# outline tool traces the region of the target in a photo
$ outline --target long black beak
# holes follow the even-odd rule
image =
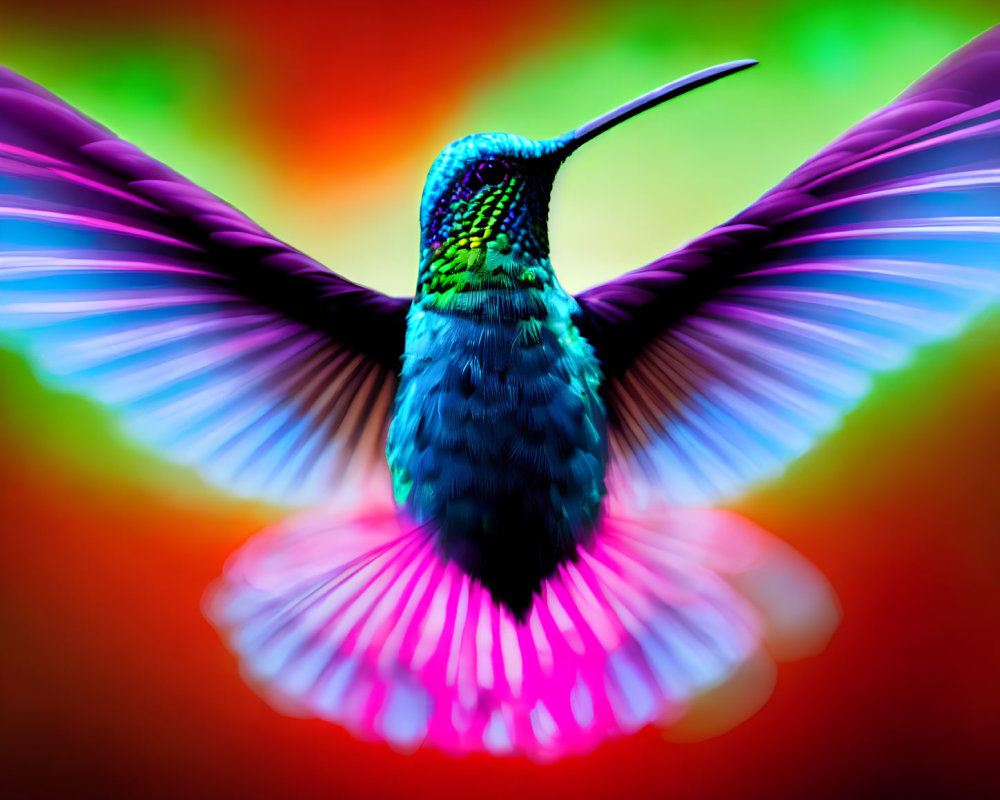
[[[757,64],[757,60],[747,59],[734,61],[704,69],[664,85],[645,94],[577,128],[565,137],[564,151],[567,155],[581,145],[622,122],[646,110],[701,86],[706,85],[718,79],[738,72]]]

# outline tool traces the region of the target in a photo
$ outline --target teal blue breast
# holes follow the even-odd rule
[[[441,552],[490,589],[494,599],[519,616],[527,612],[533,595],[560,564],[575,557],[578,544],[586,539],[598,517],[603,496],[606,452],[605,413],[599,391],[602,374],[593,350],[571,320],[577,303],[557,285],[488,294],[481,290],[460,293],[444,307],[437,297],[417,297],[409,314],[404,359],[387,448],[397,502],[419,521],[431,523]]]

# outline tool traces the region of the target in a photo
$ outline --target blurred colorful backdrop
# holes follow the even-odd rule
[[[747,722],[717,739],[676,742],[654,728],[551,766],[473,756],[456,760],[428,750],[404,757],[324,723],[278,716],[242,683],[235,662],[199,613],[200,594],[232,550],[282,512],[226,496],[121,437],[108,412],[44,383],[17,352],[0,349],[0,795],[13,798],[634,797],[708,798],[983,797],[1000,795],[995,762],[1000,745],[1000,309],[976,321],[958,340],[925,348],[905,371],[879,378],[870,397],[819,447],[735,507],[809,556],[833,582],[843,604],[844,622],[824,655],[779,667],[773,698]],[[0,62],[36,80],[343,274],[385,290],[407,294],[415,280],[418,200],[424,172],[444,142],[473,131],[507,130],[541,138],[561,133],[663,82],[717,62],[754,56],[762,66],[646,114],[574,155],[557,182],[552,209],[553,259],[568,288],[578,289],[650,260],[737,212],[827,142],[1000,17],[993,0],[645,3],[532,0],[382,3],[233,0],[128,3],[123,0],[0,2]]]

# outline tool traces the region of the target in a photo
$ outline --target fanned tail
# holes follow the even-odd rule
[[[487,591],[437,555],[431,529],[413,524],[389,508],[339,521],[326,510],[297,517],[255,537],[231,558],[223,576],[206,594],[206,613],[239,657],[249,681],[281,711],[315,716],[346,726],[358,737],[384,740],[404,751],[425,743],[454,754],[477,751],[547,760],[589,751],[606,738],[629,733],[651,723],[670,724],[682,717],[694,698],[724,683],[767,645],[775,645],[787,658],[822,645],[837,621],[836,606],[825,581],[799,555],[735,514],[716,510],[674,509],[636,519],[610,510],[592,544],[545,585],[523,625],[494,603]]]

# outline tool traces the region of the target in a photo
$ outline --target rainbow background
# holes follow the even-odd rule
[[[104,409],[42,385],[19,354],[0,349],[0,794],[13,798],[638,797],[703,798],[984,797],[1000,789],[996,766],[1000,686],[1000,311],[979,318],[960,339],[923,349],[907,370],[878,379],[870,398],[780,480],[742,499],[736,508],[795,546],[823,570],[840,595],[845,620],[824,655],[781,667],[772,700],[750,720],[717,739],[677,743],[655,728],[550,766],[476,756],[455,760],[429,750],[405,757],[322,722],[281,717],[253,694],[198,609],[201,593],[231,551],[282,512],[226,496],[123,438]],[[408,293],[415,278],[418,199],[426,167],[445,141],[473,131],[501,129],[541,137],[559,134],[667,80],[713,63],[754,56],[762,65],[641,117],[584,148],[562,171],[553,200],[553,258],[567,286],[575,290],[645,262],[735,213],[827,142],[1000,17],[991,0],[659,3],[523,0],[400,4],[163,0],[134,4],[121,0],[0,2],[0,62],[36,80],[340,272],[393,293]]]

